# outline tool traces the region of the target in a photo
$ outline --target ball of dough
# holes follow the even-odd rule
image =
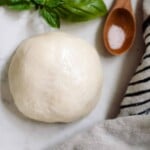
[[[89,113],[94,107],[98,101],[101,87],[102,83],[102,76],[101,65],[99,57],[95,49],[83,40],[62,32],[53,32],[33,37],[22,42],[17,49],[15,54],[12,59],[9,69],[9,81],[10,89],[15,103],[20,112],[22,112],[25,116],[38,121],[48,122],[52,123],[57,122],[71,122],[81,118]]]

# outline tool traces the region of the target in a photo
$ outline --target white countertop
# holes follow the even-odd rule
[[[14,51],[17,45],[24,39],[31,36],[51,30],[35,12],[23,12],[19,13],[6,10],[4,8],[0,8],[0,16],[1,20],[0,27],[0,69],[1,73],[0,75],[1,79],[0,94],[1,98],[0,105],[0,137],[1,149],[6,150],[49,150],[49,147],[63,140],[71,135],[76,132],[84,129],[91,125],[95,122],[102,121],[106,118],[114,117],[117,113],[119,109],[119,104],[122,98],[129,80],[131,77],[136,67],[139,62],[144,49],[143,44],[141,27],[142,19],[141,4],[135,5],[143,2],[139,0],[132,0],[134,11],[136,9],[138,20],[136,41],[132,48],[126,53],[120,56],[116,57],[110,56],[106,51],[103,45],[102,38],[102,31],[103,27],[104,19],[99,19],[92,21],[86,22],[86,23],[68,24],[63,23],[60,30],[73,34],[82,38],[86,40],[90,43],[95,46],[99,53],[100,54],[104,72],[104,84],[99,104],[91,114],[82,120],[75,123],[69,124],[46,124],[34,122],[20,116],[13,105],[9,91],[7,79],[7,69],[9,64],[10,58]],[[113,0],[105,0],[105,2],[109,8]]]

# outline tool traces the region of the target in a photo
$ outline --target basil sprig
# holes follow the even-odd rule
[[[50,25],[53,27],[59,28],[60,26],[60,18],[73,22],[78,22],[90,20],[98,17],[103,16],[107,13],[107,10],[105,4],[103,0],[0,0],[0,6],[6,6],[14,10],[19,10],[17,11],[25,10],[38,9],[41,15],[48,23]]]

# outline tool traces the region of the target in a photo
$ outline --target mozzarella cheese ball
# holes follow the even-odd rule
[[[8,72],[10,89],[15,103],[19,111],[27,117],[35,120],[49,123],[62,122],[66,123],[74,121],[79,119],[83,117],[89,113],[95,106],[98,102],[102,84],[102,73],[100,59],[96,50],[82,39],[78,38],[62,32],[52,32],[33,37],[22,42],[18,47],[12,59],[9,69],[9,74]]]

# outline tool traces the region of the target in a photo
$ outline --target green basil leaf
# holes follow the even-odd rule
[[[70,21],[85,21],[96,18],[97,17],[105,15],[107,11],[107,9],[104,2],[102,1],[104,0],[64,0],[64,3],[62,5],[57,8],[56,7],[57,14],[58,12],[61,17]]]
[[[3,5],[8,5],[10,2],[10,0],[0,0],[0,6]]]
[[[58,6],[64,2],[61,0],[32,0],[37,4],[42,5],[46,7],[53,8]]]
[[[46,0],[45,5],[46,6],[50,8],[54,8],[59,6],[60,5],[64,3],[63,0]]]
[[[19,4],[7,6],[11,9],[16,10],[18,11],[25,10],[33,9],[35,6],[33,4],[23,3],[24,4]]]
[[[40,10],[41,17],[42,15],[43,17],[48,23],[49,24],[53,27],[58,28],[60,27],[60,19],[58,15],[56,15],[58,14],[50,10],[48,10],[45,8],[44,8]]]
[[[35,5],[30,1],[32,0],[0,0],[0,5],[5,5],[9,7],[11,9],[20,11],[21,10],[26,10],[30,9],[35,8]]]
[[[43,5],[44,5],[46,0],[33,0],[36,4]]]
[[[103,0],[0,0],[0,6],[3,5],[5,5],[12,9],[17,10],[23,10],[37,8],[35,9],[40,9],[40,12],[43,17],[51,26],[56,27],[60,27],[60,17],[67,20],[72,21],[85,21],[96,18],[97,17],[105,15],[107,11],[105,4]]]
[[[31,0],[0,0],[0,5],[11,5],[21,3],[31,3]]]
[[[14,3],[19,3],[30,2],[30,0],[6,0],[10,2],[8,3],[16,4]]]

